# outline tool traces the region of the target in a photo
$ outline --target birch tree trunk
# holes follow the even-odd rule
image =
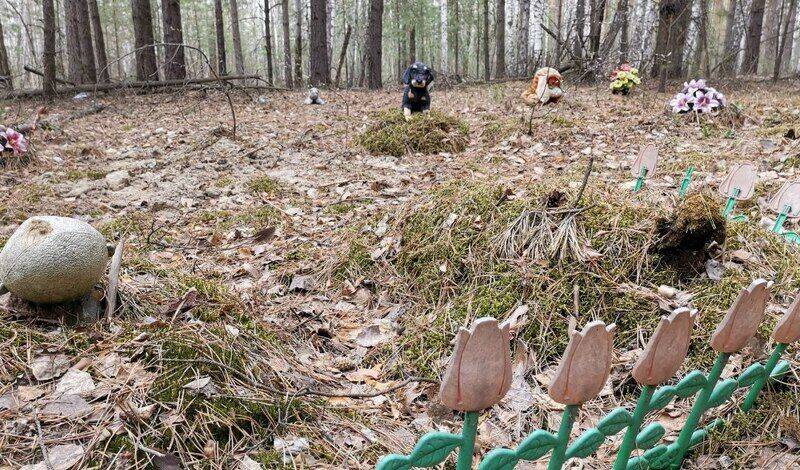
[[[741,72],[744,74],[755,74],[758,69],[763,22],[765,6],[765,0],[753,0],[745,39],[744,56]]]
[[[519,72],[520,76],[524,76],[528,74],[530,55],[529,51],[530,35],[530,18],[531,0],[519,0],[519,18],[517,34],[517,49],[519,53]]]
[[[245,70],[244,57],[242,48],[242,44],[239,20],[239,12],[237,0],[229,0],[229,4],[231,25],[231,33],[235,64],[235,68],[237,75],[245,75]]]
[[[155,52],[151,10],[149,0],[131,0],[134,34],[134,42],[136,62],[136,76],[138,81],[158,80],[158,75],[157,62]]]
[[[181,79],[186,77],[185,52],[183,47],[177,44],[183,44],[183,33],[180,0],[162,0],[162,16],[164,41],[167,45],[165,46],[164,63],[164,73],[165,79]]]
[[[87,0],[90,16],[92,32],[94,36],[94,46],[96,57],[98,71],[98,75],[100,82],[110,82],[108,67],[108,62],[104,37],[97,0]]]
[[[13,85],[7,49],[5,43],[2,22],[2,18],[0,18],[0,80],[8,89],[13,89]],[[53,54],[55,54],[55,48],[53,43]],[[52,0],[50,0],[51,4],[52,9]]]
[[[327,4],[326,0],[311,0],[310,9],[309,47],[310,83],[313,86],[326,85],[330,83],[330,68],[328,58],[327,31]]]
[[[384,5],[382,0],[370,0],[370,4],[368,20],[367,43],[367,80],[369,89],[380,89],[382,86],[382,78],[381,74],[382,64],[382,20]]]
[[[497,0],[497,11],[495,28],[496,34],[496,64],[495,77],[501,79],[506,77],[505,46],[505,0]]]
[[[291,42],[289,12],[289,0],[281,0],[282,10],[282,18],[284,61],[284,81],[285,87],[290,89],[293,88],[292,65]]]
[[[439,23],[440,27],[440,61],[439,72],[445,75],[448,71],[448,61],[447,26],[447,0],[439,0],[440,15],[440,19]]]

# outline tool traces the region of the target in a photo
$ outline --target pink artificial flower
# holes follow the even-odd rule
[[[682,93],[678,93],[670,102],[670,106],[671,106],[674,113],[688,112],[691,108],[690,104],[691,105],[693,97],[690,95]]]
[[[6,140],[5,147],[12,150],[15,155],[19,155],[28,151],[28,143],[26,139],[23,135],[11,128],[7,128],[4,135]]]
[[[687,94],[692,95],[697,91],[706,88],[706,81],[703,79],[694,79],[688,82],[684,82],[684,86],[683,93]]]
[[[698,91],[695,95],[695,100],[694,111],[702,113],[708,113],[712,112],[715,108],[719,107],[719,101],[714,98],[714,94],[709,92]]]

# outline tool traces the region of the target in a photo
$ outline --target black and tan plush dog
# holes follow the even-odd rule
[[[403,75],[402,81],[405,86],[402,104],[403,111],[406,121],[410,119],[412,113],[417,112],[427,113],[430,108],[430,96],[428,90],[429,85],[434,81],[434,73],[428,66],[420,62],[416,62],[407,68]]]

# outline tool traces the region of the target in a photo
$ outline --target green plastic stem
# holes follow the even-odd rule
[[[788,216],[788,214],[791,210],[791,207],[787,204],[783,209],[783,211],[779,215],[776,220],[772,230],[775,234],[776,233],[780,234],[782,230],[784,224]]]
[[[690,166],[686,171],[682,180],[680,184],[679,193],[680,198],[686,197],[685,196],[688,191],[692,179],[692,175],[694,171],[694,166]]]
[[[725,208],[724,207],[723,215],[726,219],[730,216],[735,206],[736,198],[741,192],[740,188],[736,187],[733,192],[732,196],[728,197]]]
[[[566,452],[575,418],[579,409],[579,405],[567,405],[562,415],[562,419],[557,437],[557,442],[553,450],[547,469],[550,470],[558,470],[562,468],[566,460]]]
[[[788,345],[783,343],[778,343],[775,347],[773,351],[765,365],[765,372],[764,376],[753,383],[740,409],[745,412],[749,411],[753,406],[762,388],[763,388],[777,364],[781,356],[786,350]]]
[[[641,190],[644,185],[645,178],[647,174],[647,168],[642,166],[640,174],[636,181],[636,183],[633,189],[633,192],[637,192]]]
[[[649,410],[649,404],[655,389],[652,385],[644,385],[634,410],[631,424],[628,427],[621,445],[618,451],[617,457],[613,465],[613,470],[626,470],[632,452],[635,448],[637,435]]]
[[[478,420],[478,412],[467,412],[465,415],[461,433],[462,442],[459,451],[456,468],[458,470],[469,470],[472,468],[472,464],[474,453],[474,448],[476,436]]]
[[[703,415],[707,410],[707,406],[710,396],[713,391],[730,356],[730,353],[720,353],[717,357],[711,370],[708,375],[706,384],[698,396],[693,406],[685,424],[675,444],[677,451],[674,459],[670,468],[673,470],[679,470],[685,455],[689,450],[691,438],[699,422]]]

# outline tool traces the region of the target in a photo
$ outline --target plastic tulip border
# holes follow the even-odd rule
[[[611,366],[614,326],[597,321],[589,323],[579,333],[570,326],[570,341],[548,390],[550,397],[565,406],[559,430],[555,434],[544,430],[535,430],[514,449],[498,448],[488,452],[478,466],[478,470],[511,470],[521,461],[534,461],[549,455],[548,470],[560,469],[568,459],[589,457],[610,437],[625,431],[612,470],[679,469],[687,452],[705,439],[711,429],[725,424],[721,418],[700,427],[705,412],[729,402],[737,389],[749,389],[739,409],[745,412],[751,409],[765,384],[789,372],[789,362],[780,358],[790,344],[800,339],[800,293],[771,334],[776,344],[766,363],[754,363],[737,377],[720,380],[723,370],[731,355],[741,350],[756,331],[763,318],[772,283],[759,278],[742,291],[712,335],[711,346],[718,354],[709,374],[694,369],[673,385],[664,385],[677,371],[685,360],[697,311],[681,308],[664,317],[633,368],[632,377],[642,388],[634,409],[617,408],[602,418],[597,424],[570,443],[570,435],[581,404],[597,396],[608,379]],[[508,324],[499,325],[495,319],[483,318],[476,321],[469,330],[461,328],[456,338],[455,348],[441,386],[442,404],[465,413],[461,434],[434,432],[423,435],[408,455],[387,455],[378,462],[376,470],[404,470],[416,467],[431,467],[441,464],[458,448],[456,470],[472,469],[479,412],[498,403],[509,390],[511,373]],[[658,422],[643,425],[648,415],[664,408],[675,399],[685,399],[698,395],[678,437],[672,444],[660,443],[666,429]],[[639,456],[630,457],[638,449]]]

